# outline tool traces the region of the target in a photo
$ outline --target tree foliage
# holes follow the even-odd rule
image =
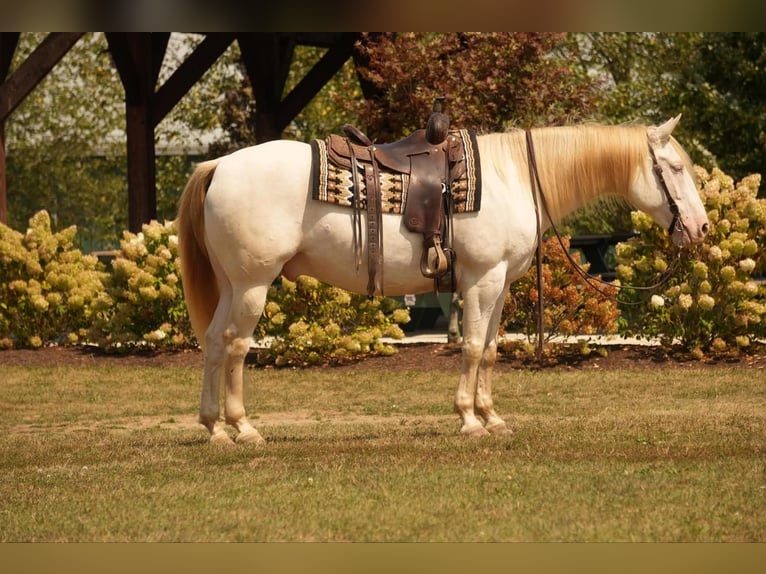
[[[693,56],[689,58],[690,66],[681,74],[677,99],[680,111],[688,111],[690,130],[693,136],[703,143],[715,159],[715,164],[736,179],[766,170],[766,33],[706,33],[694,37]]]
[[[637,121],[649,123],[660,123],[679,113],[685,115],[675,135],[686,146],[695,162],[709,169],[717,167],[737,178],[764,171],[766,161],[766,33],[621,33],[570,34],[564,49],[566,57],[600,82],[601,99],[597,109],[599,117],[614,122]]]
[[[372,96],[362,101],[343,100],[344,107],[359,116],[368,134],[378,141],[391,141],[425,125],[435,96],[447,97],[447,111],[453,125],[487,131],[501,131],[512,125],[525,127],[566,123],[586,117],[593,101],[592,83],[586,74],[577,72],[555,54],[555,50],[564,39],[564,35],[545,33],[409,33],[366,35],[358,47],[364,65],[358,69]]]

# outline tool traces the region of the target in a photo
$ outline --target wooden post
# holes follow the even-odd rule
[[[156,181],[154,135],[154,127],[151,120],[152,110],[149,98],[141,98],[137,101],[126,102],[126,117],[128,176],[128,227],[130,231],[136,233],[141,230],[142,225],[157,217],[156,202]]]
[[[168,43],[169,33],[106,33],[111,53],[125,90],[128,169],[128,229],[135,233],[141,230],[142,225],[157,217],[156,202],[156,181],[154,135],[155,120],[153,111],[154,89],[162,60]]]

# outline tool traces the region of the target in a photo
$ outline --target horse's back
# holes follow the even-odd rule
[[[278,185],[283,189],[287,187],[308,190],[310,176],[311,158],[310,145],[292,140],[276,140],[244,148],[219,158],[216,172],[210,187],[209,194],[217,187],[221,192],[237,194],[246,193],[251,197],[268,198],[273,194],[273,190],[269,189],[269,185]]]

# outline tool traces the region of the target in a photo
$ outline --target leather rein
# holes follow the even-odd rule
[[[585,271],[574,259],[565,245],[561,234],[557,228],[550,213],[540,180],[531,130],[526,130],[526,139],[531,188],[536,214],[537,236],[536,268],[537,276],[537,359],[540,360],[542,356],[544,325],[543,308],[543,291],[542,268],[543,250],[541,205],[547,217],[562,249],[573,270],[584,280],[587,285],[604,297],[626,305],[636,305],[640,303],[620,300],[606,292],[601,285],[619,289],[628,288],[638,291],[654,291],[666,283],[674,273],[680,262],[681,251],[677,248],[673,260],[655,284],[647,286],[615,285]],[[677,231],[682,232],[684,228],[677,202],[673,197],[663,173],[663,169],[659,164],[650,142],[649,148],[654,170],[673,217],[668,229],[670,235]]]

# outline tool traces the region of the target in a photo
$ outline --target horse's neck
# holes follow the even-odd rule
[[[548,128],[533,131],[535,153],[542,189],[551,219],[555,222],[599,198],[607,196],[625,196],[641,159],[642,148],[636,142],[637,129],[624,127],[581,126]]]

